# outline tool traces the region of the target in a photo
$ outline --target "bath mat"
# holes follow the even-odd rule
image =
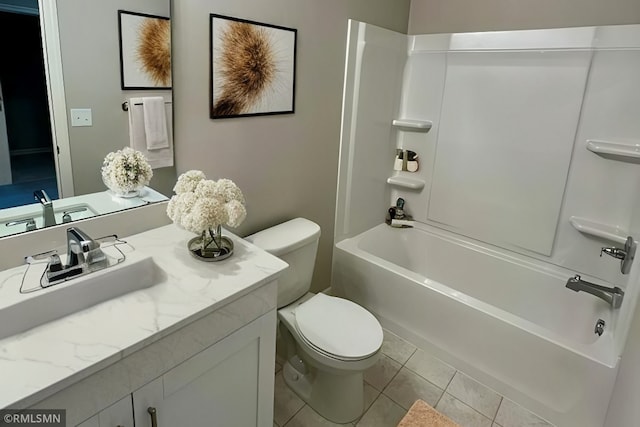
[[[460,427],[458,424],[439,412],[422,400],[416,400],[407,413],[396,427]]]

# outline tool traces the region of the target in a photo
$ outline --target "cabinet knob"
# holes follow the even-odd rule
[[[149,407],[147,410],[147,411],[150,415],[151,419],[151,427],[158,427],[157,418],[157,411],[155,407]]]

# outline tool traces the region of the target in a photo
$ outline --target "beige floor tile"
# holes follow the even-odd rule
[[[365,381],[378,390],[382,391],[396,374],[400,369],[402,365],[389,357],[385,355],[381,355],[375,365],[365,371],[364,376]]]
[[[435,409],[447,416],[463,427],[491,427],[493,421],[488,418],[446,393],[445,392]]]
[[[353,425],[351,423],[343,424],[337,424],[327,420],[317,413],[309,406],[305,405],[301,410],[297,412],[294,416],[284,427],[328,427],[349,426]]]
[[[375,389],[375,388],[365,382],[364,385],[364,412],[366,412],[374,402],[380,394],[380,391]]]
[[[406,368],[402,368],[385,389],[383,393],[405,409],[408,410],[417,399],[422,399],[430,405],[435,406],[442,395],[444,391],[420,376]]]
[[[416,346],[408,342],[389,331],[384,330],[384,338],[382,346],[382,353],[404,365],[407,361],[416,350]]]
[[[501,402],[502,396],[480,383],[466,375],[458,371],[454,376],[446,390],[451,395],[489,418],[493,420],[495,417]]]
[[[509,400],[504,398],[498,410],[495,420],[501,427],[548,427],[552,425],[524,408]]]
[[[275,377],[274,400],[274,420],[279,426],[283,426],[306,404],[286,385],[281,371]]]
[[[437,386],[442,389],[446,388],[456,372],[455,368],[448,365],[420,349],[418,349],[409,359],[404,366],[413,371]]]
[[[381,392],[365,382],[364,385],[364,409],[363,414],[352,424],[356,425],[367,411],[379,396]]]
[[[396,427],[399,422],[404,416],[407,411],[395,403],[383,394],[380,394],[379,396],[373,404],[356,425],[359,427]]]

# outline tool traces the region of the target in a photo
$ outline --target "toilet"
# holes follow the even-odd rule
[[[378,359],[383,339],[382,327],[376,318],[364,308],[348,300],[319,293],[309,293],[320,234],[320,227],[312,221],[302,218],[296,218],[246,237],[248,241],[288,263],[289,267],[278,280],[278,355],[284,359],[283,374],[285,383],[312,408],[325,418],[335,423],[346,423],[356,420],[364,411],[364,389],[363,374],[366,369],[374,365]]]

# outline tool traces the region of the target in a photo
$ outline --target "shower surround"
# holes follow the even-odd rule
[[[640,154],[640,102],[640,26],[635,25],[541,30],[407,36],[351,20],[347,48],[333,274],[334,292],[362,304],[380,318],[384,326],[433,350],[438,356],[560,427],[602,427],[639,292],[639,269],[633,264],[630,274],[622,274],[619,261],[599,254],[603,247],[623,247],[627,236],[640,239]],[[622,306],[616,310],[595,296],[566,289],[565,282],[576,274],[597,284],[626,290]],[[384,224],[384,215],[399,196],[406,200],[405,210],[417,221],[414,229],[393,229]],[[417,172],[393,170],[397,149],[416,152],[420,166]],[[593,332],[598,319],[606,322],[602,337]]]

